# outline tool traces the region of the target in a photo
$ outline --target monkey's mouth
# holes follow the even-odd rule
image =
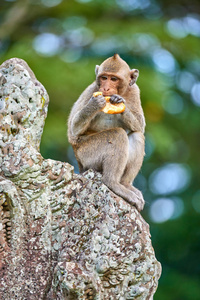
[[[112,95],[113,94],[109,94],[103,93],[103,96],[106,97],[111,97]]]

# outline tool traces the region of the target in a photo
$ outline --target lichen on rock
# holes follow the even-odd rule
[[[149,227],[137,210],[122,199],[111,192],[101,181],[101,175],[90,170],[80,175],[74,174],[73,167],[67,163],[43,158],[39,151],[40,141],[47,112],[49,99],[46,90],[37,80],[28,65],[22,59],[14,58],[3,63],[0,67],[0,298],[5,300],[16,299],[100,299],[105,300],[142,299],[152,299],[157,287],[161,271],[160,263],[156,260],[150,237]]]

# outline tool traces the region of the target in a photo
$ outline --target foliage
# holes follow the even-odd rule
[[[198,299],[200,292],[198,281],[200,270],[199,253],[200,249],[199,234],[200,193],[199,180],[199,168],[200,162],[199,153],[200,141],[199,137],[200,127],[199,119],[200,107],[200,61],[199,48],[200,26],[200,7],[197,0],[186,1],[126,0],[94,1],[90,0],[65,1],[55,0],[2,1],[0,37],[0,50],[1,62],[12,57],[19,57],[25,59],[49,93],[50,99],[49,112],[44,131],[41,150],[45,158],[52,158],[74,163],[74,158],[66,137],[66,121],[71,107],[84,88],[94,80],[94,67],[106,58],[117,51],[131,66],[140,70],[138,84],[141,90],[141,96],[147,124],[146,131],[146,157],[141,171],[135,181],[135,185],[142,190],[147,203],[142,216],[150,223],[153,243],[157,257],[163,266],[163,273],[155,299],[188,300]]]

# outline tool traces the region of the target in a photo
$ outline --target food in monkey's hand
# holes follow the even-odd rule
[[[124,112],[125,108],[125,104],[123,102],[114,104],[110,103],[110,97],[108,96],[106,97],[105,98],[106,102],[106,106],[102,109],[103,112],[109,114],[118,114]]]
[[[125,104],[123,102],[119,103],[113,104],[110,103],[110,96],[106,96],[105,98],[106,102],[106,106],[105,107],[104,106],[102,110],[104,113],[111,114],[117,114],[122,113],[125,109]],[[92,94],[94,95],[92,96],[96,97],[103,94],[101,93],[103,92],[96,92]]]

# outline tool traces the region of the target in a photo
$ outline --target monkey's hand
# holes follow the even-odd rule
[[[119,95],[115,94],[111,96],[110,99],[110,103],[114,104],[125,103],[125,102],[124,98]]]
[[[89,101],[90,104],[98,110],[100,110],[104,107],[106,106],[106,101],[104,97],[102,96],[104,95],[99,95],[97,96],[92,96],[90,100]]]

